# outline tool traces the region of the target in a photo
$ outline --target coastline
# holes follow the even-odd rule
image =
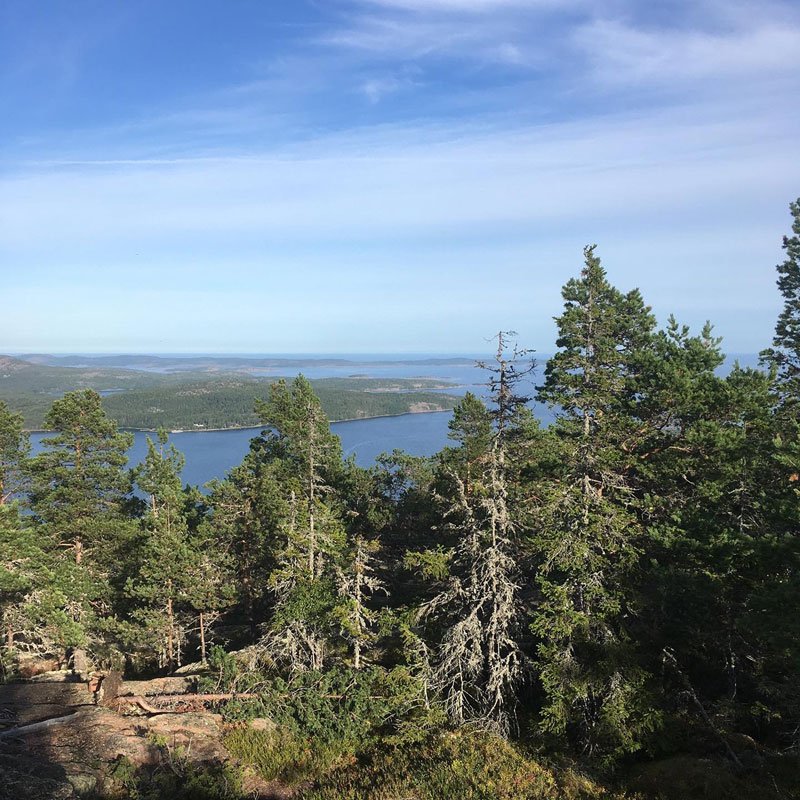
[[[409,411],[393,414],[385,414],[360,417],[330,420],[331,425],[340,423],[364,421],[376,419],[388,418],[426,414],[452,413],[452,409],[434,409],[436,410]],[[179,433],[190,433],[227,432],[265,429],[263,425],[248,426],[236,426],[220,428],[199,428],[175,430],[168,430],[168,434]],[[120,428],[120,430],[128,432],[155,433],[159,428]],[[54,432],[48,429],[35,429],[24,429],[27,434]]]

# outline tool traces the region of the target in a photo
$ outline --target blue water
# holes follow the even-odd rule
[[[438,412],[332,423],[332,431],[340,437],[345,456],[354,455],[359,466],[370,467],[380,454],[399,448],[413,455],[426,456],[436,453],[449,442],[447,435],[451,412]],[[259,429],[242,429],[238,430],[171,433],[170,440],[186,457],[186,465],[182,475],[184,482],[196,485],[202,485],[213,478],[221,478],[233,467],[239,464],[248,451],[250,439],[259,434]],[[134,432],[134,444],[128,453],[130,466],[142,462],[146,452],[146,437],[153,434]],[[41,441],[48,433],[31,433],[32,450],[35,454],[41,450]]]
[[[364,467],[372,466],[379,455],[400,449],[412,455],[430,456],[448,444],[448,423],[452,416],[451,412],[406,415],[333,423],[332,429],[340,438],[345,456],[354,455],[357,464]],[[222,478],[233,467],[240,463],[248,450],[250,439],[258,434],[259,428],[227,431],[182,432],[170,434],[170,440],[186,457],[183,482],[201,486],[213,478]],[[371,377],[429,377],[455,382],[459,387],[447,391],[454,394],[462,394],[469,390],[484,398],[488,392],[485,383],[486,375],[470,365],[372,365],[358,364],[358,374],[367,374]],[[128,454],[130,466],[141,462],[146,452],[146,433],[136,431],[134,444]],[[720,372],[727,372],[736,358],[744,366],[755,366],[757,357],[749,355],[729,356]],[[532,396],[535,392],[534,384],[541,379],[542,371],[538,370],[519,388],[522,393]],[[538,418],[545,424],[553,420],[552,411],[533,402],[531,406]],[[310,377],[345,377],[338,369],[328,366]],[[49,434],[33,433],[31,439],[34,453],[41,449],[40,441]],[[348,374],[352,374],[352,368],[348,366]]]
[[[364,467],[372,466],[379,455],[399,449],[416,456],[431,456],[448,444],[448,423],[453,414],[445,412],[405,415],[332,423],[332,430],[340,437],[345,456],[354,455],[357,464]],[[361,361],[345,365],[321,364],[303,364],[302,372],[311,379],[358,375],[373,378],[431,378],[450,383],[453,387],[439,391],[459,395],[471,391],[484,398],[488,391],[486,385],[487,374],[468,361],[452,364],[432,364],[421,361],[410,363],[393,363],[389,360]],[[184,482],[201,486],[213,478],[222,478],[233,467],[240,463],[248,450],[250,440],[260,432],[258,428],[226,431],[179,432],[170,434],[170,441],[185,455],[186,465],[182,475]],[[146,452],[146,433],[134,432],[135,442],[128,455],[131,466],[142,462]],[[274,369],[249,369],[250,374],[291,377],[302,370],[287,365]],[[31,434],[33,453],[39,452],[45,433]],[[535,389],[532,382],[520,388],[524,392],[532,395]]]

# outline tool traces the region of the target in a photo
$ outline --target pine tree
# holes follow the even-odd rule
[[[637,290],[623,294],[611,286],[592,246],[586,248],[583,273],[563,288],[564,312],[558,319],[558,350],[548,363],[539,399],[558,410],[553,432],[558,470],[538,487],[538,522],[532,543],[540,561],[538,580],[541,596],[532,627],[539,639],[538,656],[541,683],[545,696],[541,727],[553,734],[568,734],[586,755],[605,758],[636,749],[653,720],[645,693],[646,674],[640,669],[626,623],[631,612],[626,591],[641,550],[644,532],[636,514],[635,462],[629,445],[639,426],[636,416],[639,358],[652,340],[654,320]]]
[[[208,500],[209,510],[206,526],[210,529],[207,534],[225,554],[231,569],[231,578],[237,601],[247,621],[252,642],[257,641],[259,627],[267,617],[269,576],[275,565],[275,533],[288,512],[288,507],[281,495],[281,487],[274,464],[266,462],[260,455],[260,439],[251,442],[251,450],[240,465],[234,467],[223,481],[212,481]]]
[[[776,382],[779,393],[784,402],[796,405],[800,397],[800,197],[789,205],[793,219],[792,226],[793,237],[785,236],[783,240],[783,248],[786,252],[786,260],[776,267],[779,275],[777,284],[784,299],[784,307],[780,314],[776,325],[772,348],[762,352],[762,360],[777,370]]]
[[[55,402],[45,418],[45,426],[55,434],[42,440],[43,451],[30,461],[31,488],[29,503],[41,533],[59,555],[56,561],[54,585],[60,589],[65,600],[64,619],[76,671],[85,671],[84,647],[89,646],[98,654],[109,641],[108,623],[113,611],[114,587],[121,574],[123,555],[132,533],[126,514],[126,496],[130,489],[130,479],[123,469],[127,461],[126,451],[132,444],[133,436],[118,431],[116,423],[108,418],[102,408],[100,396],[91,389],[67,394]]]
[[[11,412],[5,402],[0,401],[0,505],[7,503],[12,497],[23,489],[24,481],[24,465],[29,449],[29,442],[27,434],[23,430],[23,420],[22,415]]]
[[[270,466],[279,478],[278,485],[286,510],[276,533],[279,542],[275,548],[275,566],[268,581],[274,598],[274,612],[264,644],[267,650],[275,659],[289,663],[293,669],[322,669],[326,647],[334,623],[333,611],[336,604],[335,567],[344,545],[344,528],[333,484],[342,471],[341,444],[330,431],[330,425],[310,384],[302,375],[289,386],[284,380],[272,385],[268,401],[258,401],[256,408],[266,428],[252,446],[257,457]]]
[[[447,580],[441,591],[421,606],[421,617],[441,638],[432,646],[431,683],[443,698],[448,715],[454,723],[477,722],[505,734],[513,728],[517,701],[516,690],[522,675],[523,657],[519,641],[521,618],[518,533],[518,522],[509,503],[510,464],[506,461],[509,447],[519,429],[518,421],[527,398],[517,394],[519,382],[532,367],[531,362],[520,368],[519,359],[507,354],[509,334],[502,332],[497,336],[498,346],[495,365],[491,367],[490,392],[494,407],[482,410],[474,397],[466,398],[454,415],[450,434],[467,449],[458,457],[452,454],[444,459],[444,485],[449,484],[447,495],[443,497],[445,523],[456,540],[447,560]],[[428,558],[428,569],[435,562]]]
[[[41,585],[47,559],[46,554],[38,545],[36,531],[29,525],[25,525],[20,517],[16,503],[9,501],[24,488],[24,468],[29,446],[28,436],[24,433],[22,416],[11,412],[5,403],[0,400],[0,612],[5,633],[4,642],[7,654],[14,651],[16,635],[24,631],[31,633],[29,626],[23,623],[26,604],[35,589]]]
[[[201,662],[205,663],[207,659],[210,631],[218,619],[235,603],[236,591],[234,563],[226,543],[212,524],[202,517],[199,525],[189,525],[188,545],[191,562],[188,570],[186,595],[188,604],[195,616],[196,622],[195,627],[199,640],[199,651]],[[196,505],[200,504],[199,491],[187,492],[187,501]]]
[[[0,504],[0,610],[4,634],[3,644],[7,656],[14,655],[17,638],[22,634],[30,648],[46,650],[51,638],[46,631],[39,628],[34,609],[52,576],[48,568],[50,561],[49,555],[40,545],[38,533],[33,526],[25,524],[15,503]]]
[[[453,416],[449,424],[448,437],[457,443],[457,447],[446,448],[439,457],[447,463],[445,471],[457,474],[463,482],[466,495],[471,493],[473,475],[482,473],[490,456],[493,431],[491,414],[482,401],[471,392],[467,392],[461,401],[453,410]]]
[[[127,581],[127,593],[136,605],[132,612],[139,646],[156,653],[159,667],[180,666],[189,622],[189,593],[192,582],[192,570],[195,560],[190,548],[188,523],[185,509],[186,501],[180,477],[185,458],[168,441],[167,431],[159,430],[156,444],[147,436],[147,452],[144,462],[134,470],[137,485],[147,498],[147,509],[142,519],[142,537],[139,549],[139,567],[135,575]]]
[[[761,354],[772,375],[736,366],[725,379],[712,373],[724,360],[708,326],[699,337],[690,337],[673,322],[656,343],[659,370],[650,370],[661,389],[646,388],[643,405],[661,408],[662,424],[653,439],[643,479],[646,490],[646,515],[650,530],[647,570],[642,575],[642,638],[651,656],[664,653],[666,699],[672,708],[690,685],[694,700],[723,726],[740,724],[747,718],[750,729],[792,731],[800,718],[800,701],[791,678],[800,664],[796,615],[785,610],[797,606],[800,594],[796,474],[800,471],[795,394],[797,388],[792,316],[797,313],[797,241],[784,240],[790,258],[778,268],[786,304],[776,327],[775,348]]]

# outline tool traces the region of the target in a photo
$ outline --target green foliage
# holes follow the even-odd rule
[[[172,429],[217,429],[258,426],[261,417],[253,409],[254,401],[268,393],[269,381],[229,379],[182,384],[178,387],[133,390],[109,396],[105,401],[108,411],[126,427],[147,429],[162,426]],[[314,381],[326,412],[332,420],[358,419],[408,413],[416,408],[431,410],[446,410],[453,407],[457,399],[445,394],[415,391],[364,391],[356,380],[347,384],[350,388],[328,387],[324,381]]]
[[[264,780],[276,780],[292,785],[318,779],[325,775],[342,756],[341,749],[324,741],[311,741],[293,732],[282,729],[266,731],[237,728],[225,737],[225,746],[239,761],[256,770]]]
[[[144,462],[133,471],[138,487],[147,496],[147,508],[143,517],[137,569],[127,582],[126,591],[134,606],[131,616],[136,634],[130,639],[146,652],[152,653],[159,667],[178,665],[190,608],[189,594],[196,584],[192,568],[198,557],[190,548],[188,521],[180,475],[184,462],[183,456],[172,446],[167,447],[168,437],[165,430],[158,432],[158,445],[147,437],[147,452]]]
[[[132,435],[120,433],[115,422],[106,416],[97,392],[88,390],[68,394],[53,404],[45,421],[55,434],[42,441],[43,451],[29,461],[28,468],[31,476],[29,502],[44,548],[54,556],[53,579],[50,586],[51,620],[63,616],[61,625],[64,645],[78,648],[91,647],[99,655],[105,651],[116,592],[121,589],[117,580],[123,572],[117,566],[124,563],[135,529],[128,515],[126,496],[130,489],[130,479],[124,468],[127,461],[126,452],[132,442]]]
[[[119,369],[46,366],[0,356],[3,367],[0,377],[0,400],[24,417],[26,427],[39,430],[45,426],[45,417],[52,400],[72,391],[94,390],[102,394],[104,408],[123,428],[153,430],[160,428],[194,430],[257,427],[260,419],[254,409],[255,398],[267,396],[273,378],[258,378],[235,371],[221,372],[181,371],[174,374],[133,369]],[[408,413],[415,410],[447,410],[454,406],[459,398],[432,389],[447,389],[449,384],[429,379],[375,379],[355,378],[324,378],[313,382],[328,417],[333,420],[357,419]]]
[[[417,800],[582,800],[621,797],[567,769],[551,770],[524,755],[511,744],[494,736],[477,733],[434,734],[413,745],[369,747],[354,758],[324,758],[318,753],[304,749],[303,742],[286,734],[238,730],[229,736],[226,743],[245,763],[254,765],[267,779],[290,774],[298,781],[313,781],[311,788],[301,789],[299,796],[307,800],[401,800],[408,797]],[[291,772],[295,764],[304,766],[300,772]]]
[[[23,432],[23,420],[22,415],[12,412],[4,402],[0,399],[0,505],[9,501],[11,497],[20,492],[24,487],[24,480],[23,467],[29,448],[28,436]]]
[[[277,726],[272,731],[235,730],[226,739],[226,745],[238,758],[256,767],[265,778],[294,782],[321,778],[334,764],[343,763],[377,743],[403,745],[419,740],[431,726],[441,722],[441,717],[425,708],[420,682],[400,666],[388,672],[375,666],[361,670],[335,669],[322,673],[308,671],[297,674],[288,682],[279,678],[262,685],[258,702],[232,701],[223,706],[223,715],[232,721],[242,719],[246,713],[270,719]]]
[[[800,197],[790,205],[793,237],[784,237],[783,248],[786,252],[786,260],[777,267],[779,277],[777,283],[780,292],[784,299],[784,306],[778,318],[772,348],[762,352],[762,359],[777,371],[777,388],[784,401],[796,406],[800,397]]]
[[[532,543],[541,566],[535,578],[541,597],[533,617],[532,629],[538,638],[539,678],[546,697],[540,725],[548,733],[568,736],[585,755],[608,762],[625,753],[637,750],[659,719],[648,695],[648,676],[635,651],[634,637],[629,627],[632,580],[644,543],[644,531],[636,514],[637,490],[635,442],[640,425],[635,416],[641,391],[638,366],[644,352],[652,346],[654,321],[637,290],[623,294],[610,285],[592,246],[587,248],[581,277],[568,282],[563,289],[564,313],[556,320],[559,328],[558,351],[549,361],[539,399],[559,408],[551,442],[559,465],[556,476],[546,476],[538,487],[539,503]]]
[[[296,674],[289,679],[275,678],[260,687],[260,702],[263,713],[282,728],[316,741],[335,743],[345,750],[354,752],[376,737],[402,737],[404,730],[402,724],[412,717],[424,718],[426,711],[420,682],[403,667],[396,667],[389,671],[373,666],[358,670],[342,667],[323,672],[307,671]]]
[[[167,798],[178,800],[244,800],[241,773],[229,764],[198,765],[191,762],[183,752],[174,752],[164,743],[159,746],[161,752],[161,764],[155,768],[137,768],[124,756],[113,763],[107,777],[107,786],[100,796],[109,800],[161,800]]]
[[[424,579],[443,581],[450,573],[450,562],[452,558],[452,551],[446,551],[441,546],[435,549],[418,552],[408,552],[404,554],[403,562],[406,569],[419,572]]]
[[[42,546],[38,531],[19,514],[19,506],[15,503],[0,505],[0,616],[4,633],[5,656],[8,667],[17,641],[21,639],[29,646],[45,652],[63,642],[72,644],[79,636],[59,609],[65,605],[68,599],[60,594],[54,572],[58,565],[50,552]]]
[[[340,440],[331,433],[329,423],[309,382],[301,375],[289,385],[282,380],[272,385],[268,402],[257,402],[257,409],[266,428],[252,444],[253,456],[280,478],[274,490],[287,511],[277,526],[278,541],[274,551],[274,563],[269,582],[275,606],[265,641],[266,649],[276,662],[289,664],[292,669],[322,669],[331,635],[336,625],[336,566],[343,555],[345,536],[341,505],[337,501],[335,489],[344,472]]]

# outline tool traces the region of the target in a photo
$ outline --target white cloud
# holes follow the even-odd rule
[[[30,169],[28,173],[0,180],[0,247],[55,251],[88,243],[161,237],[260,235],[292,239],[298,237],[368,237],[402,232],[413,235],[453,228],[507,224],[540,224],[628,214],[649,214],[722,201],[732,193],[739,195],[799,182],[793,122],[768,116],[769,100],[753,109],[685,109],[682,117],[673,111],[644,119],[630,116],[483,133],[457,128],[383,128],[301,144],[251,157],[117,162]]]
[[[486,34],[473,24],[456,24],[443,20],[411,20],[380,16],[364,16],[355,20],[349,25],[320,38],[321,43],[360,50],[387,57],[401,54],[405,57],[419,58],[438,52],[448,52],[483,39]]]
[[[362,84],[361,89],[370,102],[374,104],[378,103],[385,96],[398,91],[409,84],[394,77],[388,78],[373,78],[366,81]]]
[[[601,20],[579,27],[572,38],[577,46],[586,53],[593,67],[593,76],[602,83],[617,85],[644,84],[661,84],[723,78],[730,80],[767,77],[777,74],[792,74],[800,64],[800,26],[775,25],[768,22],[754,23],[742,29],[710,32],[696,29],[674,30],[637,28],[617,20]]]
[[[438,12],[455,12],[478,13],[502,11],[510,8],[529,9],[537,7],[559,7],[574,6],[577,0],[366,0],[367,3],[388,8],[427,13]]]
[[[639,284],[662,318],[671,310],[695,327],[710,315],[733,349],[754,351],[766,343],[775,314],[774,274],[788,204],[800,183],[800,165],[795,157],[797,114],[781,116],[772,97],[740,107],[689,107],[644,117],[632,114],[509,130],[438,126],[389,126],[308,141],[251,156],[31,166],[22,174],[0,178],[0,263],[12,278],[7,305],[15,311],[0,323],[0,340],[24,342],[58,328],[124,341],[146,312],[163,313],[176,321],[163,329],[175,347],[194,347],[209,328],[230,332],[231,349],[318,348],[323,340],[339,350],[412,346],[401,337],[412,335],[432,349],[462,349],[499,325],[522,330],[526,341],[546,351],[559,304],[558,288],[579,266],[581,245],[596,240],[613,280],[624,289]],[[154,297],[147,302],[136,287],[145,287]],[[78,321],[78,310],[88,306],[94,311]],[[38,333],[23,320],[37,320]]]

